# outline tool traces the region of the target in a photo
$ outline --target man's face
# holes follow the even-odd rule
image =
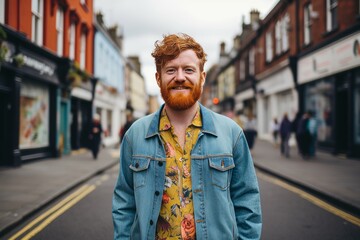
[[[156,74],[156,79],[161,91],[161,94],[167,106],[175,110],[186,110],[194,105],[200,97],[205,80],[206,72],[200,72],[199,64],[199,60],[194,51],[192,50],[185,50],[176,58],[168,62],[161,68],[161,72]]]

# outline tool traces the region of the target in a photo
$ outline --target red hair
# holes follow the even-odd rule
[[[155,42],[155,48],[151,55],[155,58],[156,70],[158,72],[160,72],[162,67],[168,62],[178,57],[180,53],[186,50],[192,49],[200,60],[200,71],[203,71],[206,60],[206,54],[200,44],[196,42],[193,38],[186,34],[181,33],[179,34],[175,34],[165,35],[162,41],[159,40]]]

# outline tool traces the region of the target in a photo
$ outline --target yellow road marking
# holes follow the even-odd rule
[[[359,227],[360,227],[360,219],[339,209],[338,209],[327,203],[323,201],[318,198],[311,195],[305,192],[280,180],[273,177],[268,176],[258,172],[257,175],[262,179],[282,187],[292,192],[297,194],[303,198],[320,207],[333,214],[338,216],[351,223]]]
[[[84,185],[64,199],[57,204],[53,207],[32,221],[27,225],[10,238],[8,239],[10,240],[14,240],[23,234],[37,224],[47,217],[55,212],[65,205],[67,203],[74,199],[81,194],[89,189],[89,185]]]
[[[58,217],[73,206],[74,205],[90,193],[96,188],[94,185],[90,185],[92,186],[88,186],[83,192],[67,203],[61,208],[59,210],[55,212],[51,215],[35,228],[30,232],[21,239],[23,240],[28,240],[30,239],[41,231],[48,225],[52,222]]]

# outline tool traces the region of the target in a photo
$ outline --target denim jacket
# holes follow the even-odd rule
[[[197,141],[191,153],[191,170],[194,210],[196,229],[196,238],[200,240],[211,239],[217,240],[222,239],[260,239],[262,225],[259,190],[252,159],[244,134],[241,128],[229,118],[213,112],[200,105],[200,109],[202,116],[203,126]],[[158,129],[162,106],[157,112],[137,120],[126,133],[120,149],[120,170],[113,197],[113,207],[114,239],[118,240],[129,239],[139,240],[155,238],[156,225],[160,210],[165,180],[166,157],[165,152]]]

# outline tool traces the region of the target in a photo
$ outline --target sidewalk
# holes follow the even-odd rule
[[[269,142],[258,139],[254,145],[253,156],[255,166],[259,169],[277,176],[291,182],[317,194],[350,211],[355,215],[360,216],[360,160],[341,158],[318,150],[315,158],[304,160],[299,156],[296,147],[292,147],[290,153],[290,158],[286,158],[280,155],[280,148],[276,148]]]
[[[84,149],[70,156],[65,156],[61,158],[53,159],[45,159],[23,164],[20,168],[0,168],[0,237],[4,231],[22,220],[35,211],[39,209],[52,200],[60,196],[65,192],[75,187],[95,175],[105,170],[118,163],[119,150],[111,148],[101,149],[97,160],[93,160],[90,152]]]

